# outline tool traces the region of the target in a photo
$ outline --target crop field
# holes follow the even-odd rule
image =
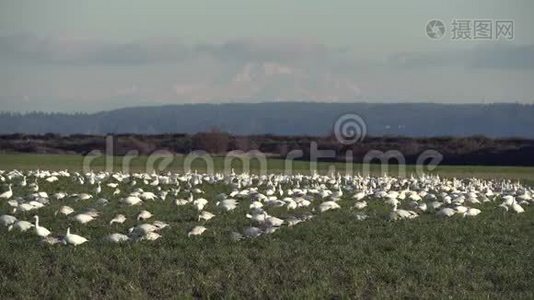
[[[306,162],[295,162],[293,175],[283,175],[284,161],[270,160],[267,175],[253,174],[257,167],[253,165],[251,174],[242,174],[237,167],[232,174],[204,174],[203,165],[193,165],[198,172],[184,173],[179,157],[163,172],[144,172],[145,157],[133,163],[131,174],[119,173],[121,165],[116,163],[114,172],[104,172],[105,161],[95,161],[93,172],[81,173],[82,156],[71,156],[2,154],[0,158],[0,263],[0,295],[4,298],[44,297],[49,298],[199,298],[446,298],[534,298],[534,249],[533,168],[440,166],[429,175],[400,178],[381,175],[373,166],[371,177],[327,174],[328,163],[319,163],[319,175],[311,175]],[[215,169],[222,170],[222,159],[215,159]]]

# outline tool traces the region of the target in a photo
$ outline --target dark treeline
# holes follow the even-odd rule
[[[320,150],[334,150],[336,154],[335,160],[344,160],[348,150],[352,151],[353,162],[361,162],[366,154],[371,150],[388,151],[393,150],[400,151],[406,159],[407,163],[413,164],[424,150],[436,150],[443,155],[442,164],[524,166],[534,166],[534,140],[517,138],[495,139],[481,136],[459,137],[412,138],[402,137],[367,137],[361,142],[351,145],[343,145],[337,142],[334,136],[313,137],[309,136],[242,135],[233,135],[217,130],[192,134],[169,134],[151,135],[119,134],[113,135],[114,155],[122,155],[133,149],[142,155],[148,155],[157,150],[164,150],[172,152],[185,154],[195,150],[201,150],[216,154],[223,154],[228,151],[237,150],[245,151],[258,150],[271,157],[285,157],[291,150],[302,150],[303,154],[302,159],[309,159],[311,146],[314,142]],[[11,152],[68,154],[85,154],[93,150],[106,151],[106,136],[100,135],[74,135],[64,136],[56,134],[34,135],[18,134],[0,135],[0,152]]]
[[[482,135],[495,138],[500,137],[512,137],[534,138],[534,105],[516,104],[450,104],[404,103],[383,104],[371,103],[279,103],[233,104],[198,104],[127,108],[90,114],[32,113],[24,114],[0,113],[0,134],[20,133],[37,134],[44,134],[49,132],[61,134],[95,134],[100,135],[110,133],[156,134],[179,132],[191,134],[217,128],[223,131],[238,135],[261,135],[265,134],[302,136],[307,135],[315,136],[328,134],[339,116],[349,113],[355,113],[362,117],[366,124],[367,134],[375,136],[402,136],[421,137]]]

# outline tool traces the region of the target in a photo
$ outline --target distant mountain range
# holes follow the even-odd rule
[[[279,102],[275,103],[240,104],[195,104],[147,107],[134,107],[88,114],[38,113],[17,114],[13,113],[0,113],[0,134],[18,133],[39,134],[48,133],[73,134],[137,133],[142,134],[175,133],[193,133],[207,131],[214,128],[238,135],[259,134],[290,135],[325,135],[332,132],[334,123],[338,117],[348,113],[358,114],[365,121],[368,135],[380,136],[384,135],[417,137],[426,136],[460,136],[483,135],[490,137],[523,137],[534,138],[534,105],[518,104],[446,104],[412,103],[382,104],[362,103],[332,103]]]

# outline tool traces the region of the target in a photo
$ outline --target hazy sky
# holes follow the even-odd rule
[[[117,1],[103,0],[81,1],[6,1],[0,0],[0,111],[96,111],[128,106],[212,102],[307,101],[357,101],[380,102],[417,101],[455,103],[462,102],[534,102],[534,1],[466,0],[449,1],[306,0],[300,1],[279,0],[209,1]],[[474,38],[474,23],[478,20],[489,20],[492,25],[492,37],[486,40]],[[442,20],[446,30],[441,39],[430,39],[426,33],[426,24],[433,19]],[[454,39],[454,19],[470,21],[471,39]],[[513,40],[496,36],[496,20],[513,20]]]

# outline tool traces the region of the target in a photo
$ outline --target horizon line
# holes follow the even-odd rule
[[[128,109],[145,108],[171,107],[188,106],[218,106],[225,105],[229,106],[234,105],[263,105],[267,104],[271,105],[284,104],[296,104],[300,103],[313,104],[324,104],[341,105],[360,104],[383,105],[428,105],[451,106],[476,105],[481,106],[504,105],[534,106],[534,103],[524,102],[460,102],[456,103],[444,102],[432,102],[428,101],[420,102],[416,101],[390,102],[379,102],[359,101],[355,102],[339,101],[322,101],[300,100],[293,100],[291,101],[277,101],[245,102],[223,102],[219,103],[213,102],[189,103],[163,104],[127,106],[107,109],[89,112],[85,111],[72,111],[68,112],[50,111],[37,110],[33,111],[8,111],[0,110],[0,114],[30,115],[31,114],[60,114],[69,115],[82,114],[91,115]]]

